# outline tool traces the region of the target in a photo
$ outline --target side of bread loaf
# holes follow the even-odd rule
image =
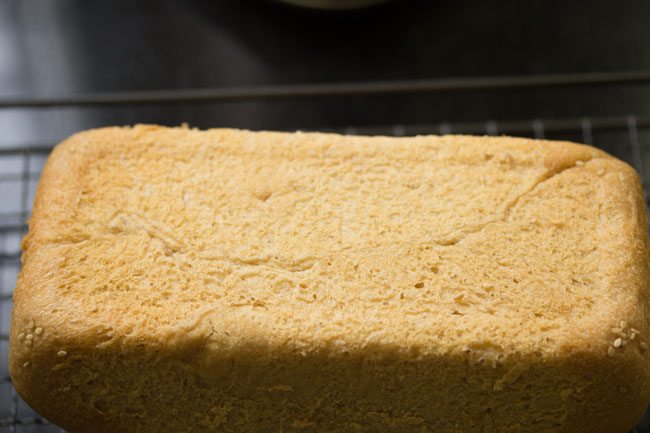
[[[382,432],[545,432],[624,433],[635,424],[650,399],[648,351],[648,250],[645,209],[637,176],[629,166],[596,149],[578,144],[499,137],[347,137],[330,134],[279,133],[138,126],[95,130],[77,134],[56,148],[43,171],[24,248],[23,267],[15,293],[11,338],[10,372],[17,390],[32,407],[72,432],[269,432],[273,431]]]

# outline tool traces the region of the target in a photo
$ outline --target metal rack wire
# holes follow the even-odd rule
[[[650,73],[611,73],[556,76],[482,78],[461,80],[436,80],[364,83],[273,86],[238,89],[169,90],[153,92],[130,92],[76,95],[65,95],[50,98],[0,97],[0,111],[20,109],[25,110],[58,109],[62,107],[122,107],[126,110],[138,105],[209,104],[226,104],[234,101],[249,100],[271,101],[300,98],[329,98],[337,96],[370,98],[374,96],[389,94],[470,92],[488,89],[495,90],[566,88],[585,86],[599,86],[650,85]],[[22,401],[11,384],[7,369],[8,337],[13,288],[20,265],[20,239],[26,231],[26,221],[30,213],[33,195],[40,170],[55,142],[25,144],[16,142],[0,146],[0,433],[64,432],[35,413]],[[493,119],[477,122],[439,122],[428,124],[359,125],[342,128],[323,125],[317,129],[352,134],[387,135],[446,134],[453,133],[460,134],[513,135],[552,139],[567,139],[595,145],[630,163],[639,173],[644,186],[648,190],[650,160],[650,113],[622,113],[618,116],[593,116],[558,118],[540,118],[509,120]],[[650,433],[650,418],[640,424],[634,433]]]

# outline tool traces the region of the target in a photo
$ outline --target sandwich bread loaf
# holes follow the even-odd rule
[[[81,132],[56,147],[43,171],[23,248],[23,267],[15,293],[11,334],[10,370],[14,385],[25,401],[47,418],[74,433],[312,432],[479,433],[625,433],[638,421],[650,399],[648,249],[645,208],[638,177],[628,165],[595,148],[578,144],[502,137],[428,136],[405,138],[339,136],[335,134],[254,132],[227,129],[199,130],[141,125]]]

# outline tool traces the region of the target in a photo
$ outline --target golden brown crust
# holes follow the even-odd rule
[[[638,178],[629,166],[594,148],[577,144],[498,137],[344,137],[331,134],[254,133],[234,130],[198,131],[142,125],[131,128],[106,128],[77,134],[56,148],[43,171],[24,248],[23,267],[16,290],[11,335],[10,371],[18,392],[34,409],[73,432],[284,431],[543,432],[623,433],[635,424],[650,399],[646,335],[650,335],[646,219]]]

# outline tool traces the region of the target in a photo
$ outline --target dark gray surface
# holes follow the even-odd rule
[[[0,92],[47,92],[214,86],[246,84],[491,75],[509,75],[643,69],[650,68],[649,29],[650,3],[646,1],[585,1],[492,2],[481,0],[457,2],[400,0],[381,7],[354,13],[318,13],[247,0],[128,1],[60,0],[45,2],[38,0],[0,0],[3,40],[11,38],[16,51],[11,62],[2,62],[0,74],[13,76],[13,80],[0,80]]]
[[[63,94],[71,92],[213,87],[287,83],[302,83],[414,78],[459,77],[650,69],[650,1],[599,1],[500,2],[499,6],[484,0],[456,2],[398,0],[377,8],[351,13],[318,13],[252,0],[129,1],[63,0],[0,0],[0,94]],[[375,124],[597,115],[647,112],[650,108],[650,92],[636,88],[538,92],[477,92],[472,94],[375,98],[349,98],[318,102],[240,103],[228,106],[186,107],[111,113],[65,111],[62,118],[25,116],[20,112],[0,112],[0,127],[8,123],[26,131],[23,138],[34,140],[34,124],[42,125],[46,135],[58,138],[81,125],[143,121],[173,123],[184,120],[200,126],[227,126],[286,129]]]

